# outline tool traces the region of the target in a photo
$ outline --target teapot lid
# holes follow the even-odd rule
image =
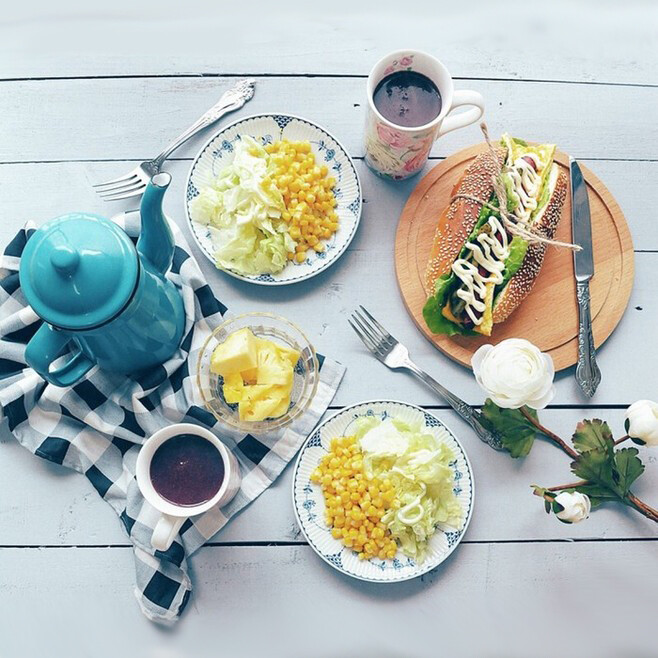
[[[112,221],[91,213],[72,213],[47,222],[29,238],[22,254],[20,266],[20,284],[28,303],[41,318],[55,326],[73,330],[89,328],[102,324],[119,313],[132,296],[138,278],[138,260],[135,247],[125,232]]]

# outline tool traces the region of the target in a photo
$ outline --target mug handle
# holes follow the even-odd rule
[[[183,524],[187,519],[184,517],[175,517],[163,514],[156,525],[152,535],[151,543],[154,549],[161,551],[165,551],[169,549]]]
[[[65,364],[55,370],[50,371],[50,364],[64,353],[65,349],[74,337],[53,328],[48,324],[44,322],[26,346],[25,355],[26,362],[31,367],[48,382],[60,387],[66,387],[71,386],[81,379],[95,364],[92,360],[85,355],[80,348]]]
[[[482,116],[484,112],[484,97],[478,92],[466,90],[458,90],[454,92],[452,104],[449,113],[454,109],[461,106],[467,105],[474,106],[467,111],[454,116],[447,116],[441,125],[437,134],[437,138],[449,132],[469,125],[479,120]]]

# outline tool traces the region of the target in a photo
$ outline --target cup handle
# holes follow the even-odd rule
[[[449,113],[454,109],[461,106],[467,105],[474,106],[467,111],[454,116],[447,116],[441,125],[437,134],[437,138],[442,136],[449,132],[469,125],[479,120],[482,116],[484,112],[484,97],[478,92],[466,90],[458,90],[454,92],[452,104]]]
[[[183,524],[187,519],[184,517],[175,517],[167,515],[162,515],[157,524],[153,532],[151,542],[154,549],[161,551],[165,551],[169,549]]]
[[[63,365],[55,370],[50,371],[50,364],[64,353],[66,347],[73,339],[69,334],[54,329],[48,324],[44,322],[26,346],[25,355],[26,362],[40,375],[50,383],[62,387],[71,386],[81,379],[95,364],[80,350],[75,354]]]

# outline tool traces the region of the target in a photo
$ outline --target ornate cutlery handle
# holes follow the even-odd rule
[[[577,297],[579,312],[578,355],[578,362],[575,374],[576,379],[581,388],[588,397],[592,397],[601,380],[601,373],[596,362],[596,356],[591,323],[589,281],[578,281],[577,286]]]
[[[170,156],[172,152],[193,136],[213,123],[217,121],[227,113],[238,109],[253,97],[255,80],[250,78],[238,82],[235,86],[224,93],[218,102],[205,113],[200,118],[178,137],[171,142],[161,153],[152,160],[155,167],[159,170],[164,161]]]
[[[497,450],[503,450],[501,438],[498,434],[489,430],[484,424],[482,418],[482,414],[460,398],[455,395],[417,366],[411,360],[407,360],[405,367],[442,398],[446,400],[451,407],[471,426],[481,440],[491,447]]]

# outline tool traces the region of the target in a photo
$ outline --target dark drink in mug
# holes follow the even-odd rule
[[[368,103],[365,142],[365,160],[369,167],[376,173],[384,177],[400,180],[416,174],[424,167],[434,142],[443,134],[476,122],[480,119],[484,111],[483,97],[475,91],[454,90],[453,80],[445,66],[434,57],[418,51],[399,51],[386,56],[373,67],[367,82]],[[468,111],[449,117],[453,109],[466,105],[471,107]]]

